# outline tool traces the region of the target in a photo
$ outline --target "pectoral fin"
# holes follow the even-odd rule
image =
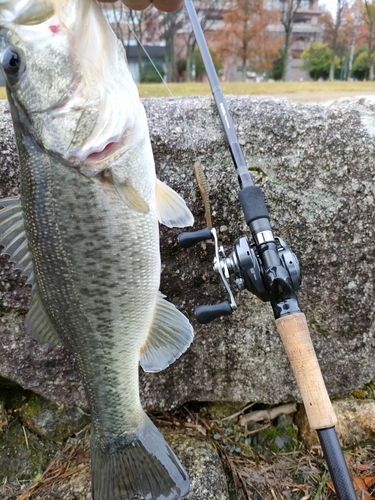
[[[25,320],[25,327],[28,334],[36,340],[42,343],[47,343],[53,345],[62,345],[62,344],[48,316],[40,299],[37,286],[35,285],[32,292],[32,298],[29,310]]]
[[[161,223],[171,228],[174,227],[181,227],[192,226],[194,223],[194,218],[183,199],[175,191],[159,180],[157,180],[156,187],[156,203],[159,221]]]
[[[1,253],[10,256],[10,261],[16,263],[16,269],[20,269],[23,275],[28,277],[28,283],[33,284],[33,267],[32,260],[25,231],[23,215],[21,203],[19,197],[0,199],[0,203],[4,208],[0,210],[0,244],[4,247]]]
[[[153,324],[145,343],[141,350],[141,354],[140,363],[143,369],[148,372],[157,372],[166,368],[183,354],[192,342],[194,335],[193,329],[187,318],[172,304],[164,299],[162,294],[159,293],[157,300]]]
[[[131,209],[137,212],[145,214],[149,213],[149,207],[147,203],[136,190],[127,180],[123,181],[117,176],[115,172],[112,173],[113,184],[121,200]]]

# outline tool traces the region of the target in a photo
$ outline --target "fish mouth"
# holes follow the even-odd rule
[[[126,139],[128,134],[126,132],[119,138],[112,138],[97,148],[93,147],[85,154],[83,154],[77,151],[70,155],[68,159],[69,163],[80,168],[81,172],[83,172],[87,175],[92,176],[106,168],[112,163],[123,155],[127,148],[127,143]]]
[[[118,142],[114,141],[110,141],[99,151],[95,151],[89,154],[84,161],[101,161],[114,154],[121,148],[121,144]]]

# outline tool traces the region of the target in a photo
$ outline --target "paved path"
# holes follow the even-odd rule
[[[269,94],[261,94],[255,96],[259,97],[286,98],[296,102],[318,102],[333,101],[343,97],[368,96],[375,97],[375,84],[374,87],[374,93],[366,92],[319,92],[297,93],[289,92],[291,93]]]

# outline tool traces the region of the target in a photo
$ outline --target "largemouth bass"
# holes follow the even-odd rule
[[[153,158],[145,113],[129,71],[123,49],[93,0],[1,0],[0,5],[0,23],[5,30],[6,45],[1,57],[20,161],[21,197],[1,199],[0,226],[0,244],[32,286],[32,299],[25,323],[27,332],[38,341],[64,345],[74,353],[84,384],[92,415],[91,450],[92,491],[94,500],[128,500],[139,494],[148,500],[179,499],[189,492],[189,480],[180,462],[141,407],[138,377],[139,364],[147,371],[155,372],[166,368],[187,349],[193,338],[193,331],[188,319],[159,293],[160,265],[158,220],[170,227],[191,225],[194,219],[182,198],[156,178]]]

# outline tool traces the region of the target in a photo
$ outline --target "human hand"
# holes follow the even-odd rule
[[[172,12],[177,10],[183,5],[183,0],[121,0],[129,9],[138,10],[142,10],[146,9],[149,5],[153,4],[157,9],[166,12]],[[113,3],[117,0],[100,0],[101,2],[106,3]]]

